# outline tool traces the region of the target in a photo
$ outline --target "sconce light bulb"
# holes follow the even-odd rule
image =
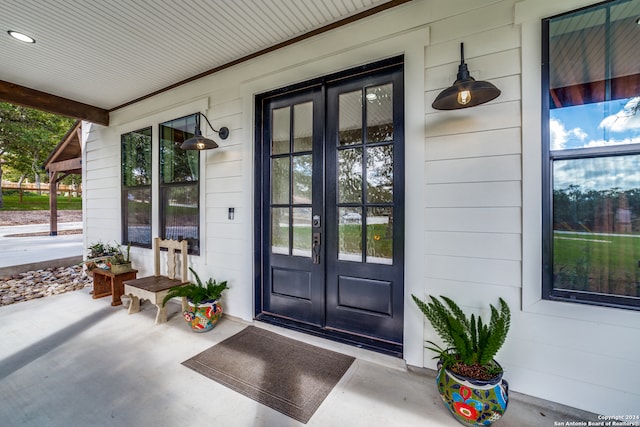
[[[471,94],[469,90],[461,90],[458,94],[457,100],[460,105],[464,105],[468,104],[471,100]]]

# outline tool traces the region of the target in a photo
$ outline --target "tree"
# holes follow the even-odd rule
[[[73,119],[25,107],[17,106],[7,103],[0,103],[0,183],[3,175],[3,168],[7,168],[19,174],[19,183],[28,176],[31,176],[36,184],[40,183],[45,173],[42,167],[45,160],[74,122]],[[3,206],[2,194],[0,190],[0,209]]]

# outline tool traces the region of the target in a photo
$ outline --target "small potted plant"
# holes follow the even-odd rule
[[[131,270],[130,251],[131,246],[130,243],[127,246],[126,250],[123,254],[122,248],[119,246],[116,247],[115,254],[108,259],[108,264],[113,274],[120,274]]]
[[[436,381],[441,398],[454,417],[464,425],[475,426],[487,426],[503,416],[507,408],[508,400],[508,383],[503,378],[503,369],[493,358],[504,343],[510,324],[510,311],[506,302],[500,297],[499,302],[499,309],[490,304],[491,316],[489,323],[484,323],[480,316],[473,315],[469,318],[454,301],[444,296],[440,297],[443,302],[430,295],[430,302],[424,302],[412,294],[413,299],[447,347],[443,349],[432,341],[426,341],[431,346],[426,348],[435,352],[438,359],[438,373]]]
[[[221,316],[223,311],[220,299],[224,290],[228,289],[227,281],[217,282],[210,277],[204,285],[197,274],[190,266],[189,269],[195,278],[196,283],[191,282],[184,285],[171,288],[163,300],[163,307],[171,298],[178,297],[186,297],[189,308],[183,312],[184,319],[190,324],[193,331],[200,332],[205,332],[210,330],[214,327]]]
[[[117,246],[99,241],[91,244],[87,249],[87,259],[83,263],[89,276],[93,276],[92,270],[96,268],[101,268],[105,269],[109,268],[108,261],[121,249]]]

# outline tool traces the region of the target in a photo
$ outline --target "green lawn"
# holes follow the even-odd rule
[[[640,237],[636,235],[611,235],[591,233],[556,233],[554,235],[554,287],[568,289],[611,293],[621,295],[636,296],[638,289],[636,283],[640,281]]]
[[[35,193],[27,192],[23,192],[22,201],[20,201],[20,197],[17,191],[8,191],[3,193],[3,198],[4,206],[1,210],[49,210],[49,195],[48,194],[39,195]],[[76,197],[58,196],[57,201],[58,210],[82,210],[82,197]]]

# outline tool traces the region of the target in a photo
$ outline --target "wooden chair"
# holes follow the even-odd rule
[[[128,315],[139,312],[140,304],[140,300],[146,299],[152,302],[157,308],[155,324],[165,323],[167,319],[166,307],[163,307],[162,302],[171,287],[184,285],[189,282],[188,277],[188,263],[187,258],[188,244],[187,240],[178,241],[176,240],[164,240],[156,237],[154,240],[154,275],[132,280],[128,280],[124,282],[124,294],[129,296],[131,300],[128,311]],[[161,274],[161,249],[167,249],[167,258],[166,275]],[[176,278],[177,265],[176,260],[177,257],[176,250],[180,251],[179,255],[181,276]],[[183,312],[186,308],[186,302],[184,298],[182,299]]]

